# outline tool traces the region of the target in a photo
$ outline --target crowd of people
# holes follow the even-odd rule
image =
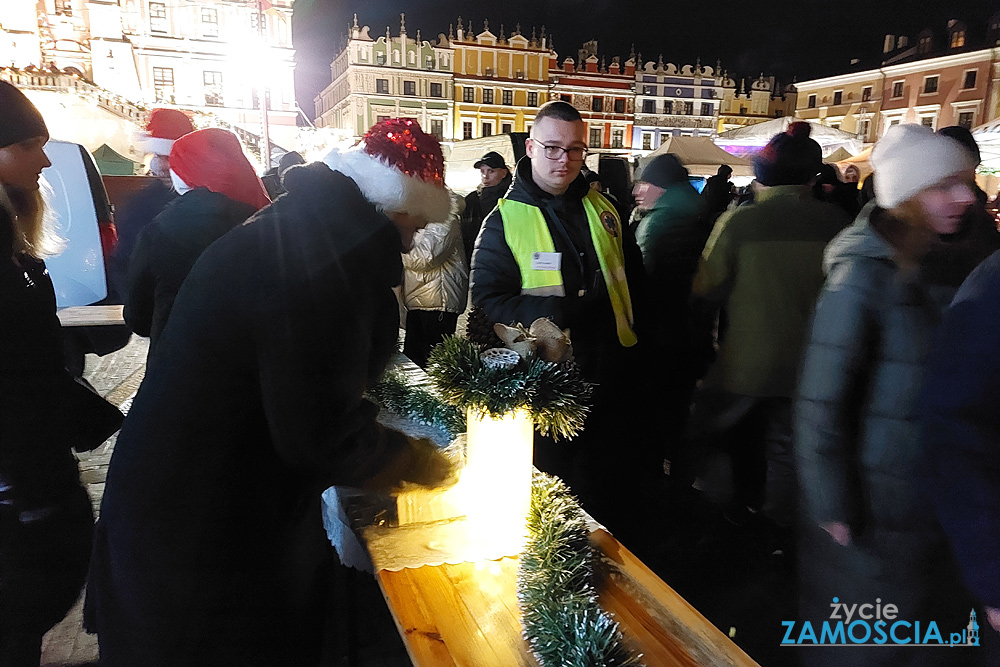
[[[52,287],[43,260],[61,248],[47,215],[40,182],[48,131],[40,114],[17,88],[0,81],[0,248],[0,665],[38,665],[42,635],[66,613],[86,581],[86,625],[98,634],[102,665],[317,665],[325,600],[319,581],[332,556],[319,516],[321,491],[335,483],[385,491],[405,482],[438,486],[454,478],[453,463],[433,445],[378,424],[378,408],[365,397],[396,351],[401,303],[405,311],[405,354],[419,366],[470,306],[491,322],[527,325],[543,316],[570,333],[579,372],[596,387],[584,432],[568,443],[536,438],[535,466],[564,478],[590,512],[627,543],[652,535],[643,507],[668,484],[704,488],[715,456],[724,455],[731,476],[719,508],[731,523],[761,525],[779,558],[800,570],[800,619],[822,623],[832,599],[892,602],[905,618],[964,627],[971,606],[982,608],[984,644],[1000,629],[1000,440],[991,401],[1000,369],[994,300],[1000,293],[1000,237],[973,178],[979,156],[962,132],[911,125],[892,126],[872,151],[871,202],[827,167],[806,123],[794,123],[754,157],[753,201],[740,204],[726,167],[699,193],[676,156],[657,155],[637,172],[632,206],[601,195],[600,175],[585,172],[586,126],[575,108],[559,100],[540,106],[522,159],[511,165],[493,151],[476,163],[482,186],[462,199],[445,188],[442,148],[411,119],[381,121],[357,145],[310,164],[293,155],[262,183],[229,131],[195,130],[181,112],[157,109],[150,118],[153,181],[121,215],[123,241],[111,265],[130,329],[151,339],[146,375],[126,418],[66,371]],[[968,654],[897,647],[806,653],[812,664],[968,664]],[[95,447],[120,428],[96,528],[72,452]]]

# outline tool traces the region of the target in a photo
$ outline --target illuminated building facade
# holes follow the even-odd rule
[[[646,62],[634,72],[635,96],[635,123],[633,133],[633,147],[642,155],[654,150],[671,136],[715,136],[723,88],[721,75],[717,73],[718,67],[702,66],[699,61],[694,65],[677,66],[671,63],[664,64],[662,56],[655,62]],[[637,60],[642,61],[640,53]]]

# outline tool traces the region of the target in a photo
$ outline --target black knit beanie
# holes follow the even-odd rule
[[[18,88],[6,81],[0,81],[0,149],[39,136],[47,136],[48,132],[44,120],[36,108]]]
[[[642,170],[637,180],[665,189],[672,184],[688,182],[688,171],[680,162],[678,158],[671,154],[661,154],[650,160]]]
[[[822,150],[818,143],[809,137],[811,129],[807,122],[795,122],[790,124],[786,132],[774,136],[764,148],[753,159],[754,170],[757,181],[765,186],[801,185],[806,183],[820,172],[822,165]]]

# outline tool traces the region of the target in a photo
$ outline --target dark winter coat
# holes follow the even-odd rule
[[[197,259],[208,246],[224,234],[247,219],[255,211],[252,206],[202,188],[189,191],[171,202],[140,234],[130,261],[124,304],[124,319],[134,333],[150,338],[150,356],[155,352],[159,338],[165,326],[178,291]]]
[[[466,264],[470,264],[476,241],[482,227],[483,222],[496,206],[498,200],[506,195],[512,183],[513,177],[509,172],[501,182],[494,186],[488,187],[481,187],[465,196],[465,208],[462,215],[461,231],[466,255]]]
[[[711,222],[707,219],[704,201],[689,183],[671,184],[657,200],[653,207],[645,213],[637,227],[636,234],[648,280],[647,289],[657,316],[658,345],[660,350],[671,353],[685,351],[689,342],[688,334],[689,306],[692,283],[703,250],[711,230]]]
[[[816,297],[823,283],[822,259],[824,248],[836,234],[850,223],[850,218],[836,206],[814,200],[806,186],[774,186],[760,192],[755,203],[727,211],[716,222],[693,284],[693,293],[707,305],[724,308],[728,321],[727,329],[720,334],[719,358],[713,372],[719,372],[721,388],[729,392],[758,397],[792,397],[806,334]]]
[[[1000,387],[1000,254],[995,252],[965,281],[945,315],[929,358],[925,379],[921,415],[928,458],[928,478],[937,515],[950,539],[969,588],[986,605],[1000,609],[1000,415],[995,406]]]
[[[284,177],[287,194],[211,245],[196,262],[182,288],[118,441],[110,464],[97,534],[88,597],[90,623],[99,631],[102,664],[111,667],[203,665],[316,665],[323,620],[320,565],[331,553],[320,516],[320,493],[331,484],[356,485],[372,477],[406,444],[401,435],[385,430],[374,421],[377,409],[361,395],[382,373],[395,349],[400,317],[393,288],[401,279],[401,240],[396,227],[365,200],[352,180],[319,163],[291,169]]]
[[[108,263],[108,275],[111,285],[120,303],[127,291],[128,269],[130,260],[140,234],[178,195],[172,188],[157,177],[136,193],[115,213],[114,220],[118,236],[118,241]]]
[[[834,595],[849,604],[880,601],[897,605],[903,620],[937,620],[943,633],[963,628],[969,612],[942,532],[933,515],[926,486],[921,483],[921,464],[924,458],[919,431],[919,394],[931,341],[945,304],[935,302],[916,269],[905,273],[895,261],[894,250],[871,225],[869,217],[880,213],[868,206],[855,223],[832,241],[825,254],[826,281],[817,303],[795,405],[795,447],[806,526],[802,577],[803,619],[827,618]],[[881,648],[862,651],[852,647],[849,660],[835,651],[816,651],[816,664],[882,665],[899,658],[888,653],[898,649]],[[842,548],[815,527],[826,522],[843,522],[850,527],[854,542]],[[899,664],[947,664],[949,650],[911,652],[913,661]]]
[[[540,317],[549,317],[561,328],[570,328],[574,351],[584,376],[594,381],[618,372],[623,358],[635,354],[637,346],[623,349],[618,339],[614,314],[582,203],[590,188],[585,179],[580,175],[562,196],[553,196],[542,190],[532,179],[530,158],[523,158],[517,165],[515,178],[507,198],[540,208],[548,224],[555,251],[562,254],[561,270],[566,297],[522,295],[520,270],[504,236],[504,223],[499,209],[495,209],[486,219],[476,244],[471,273],[472,305],[481,307],[493,322],[529,325]],[[631,296],[639,345],[643,345],[644,278],[641,253],[631,232],[622,224],[626,274]]]
[[[707,178],[702,194],[709,212],[716,217],[727,209],[729,205],[735,197],[735,188],[728,176],[717,175]]]

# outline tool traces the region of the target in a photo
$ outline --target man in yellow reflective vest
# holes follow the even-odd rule
[[[475,245],[471,278],[473,303],[495,322],[528,325],[539,317],[548,317],[562,328],[569,328],[576,357],[585,378],[598,384],[585,432],[570,444],[539,442],[536,446],[536,466],[563,478],[583,500],[585,506],[601,520],[610,522],[622,497],[612,488],[615,484],[638,486],[641,477],[654,482],[662,473],[662,454],[654,437],[645,435],[642,420],[650,419],[643,403],[639,372],[644,356],[652,353],[641,332],[648,329],[644,311],[642,256],[632,235],[613,206],[603,195],[590,188],[580,173],[587,152],[586,127],[578,111],[565,101],[545,103],[539,110],[526,145],[527,157],[517,163],[512,187],[485,221]]]

